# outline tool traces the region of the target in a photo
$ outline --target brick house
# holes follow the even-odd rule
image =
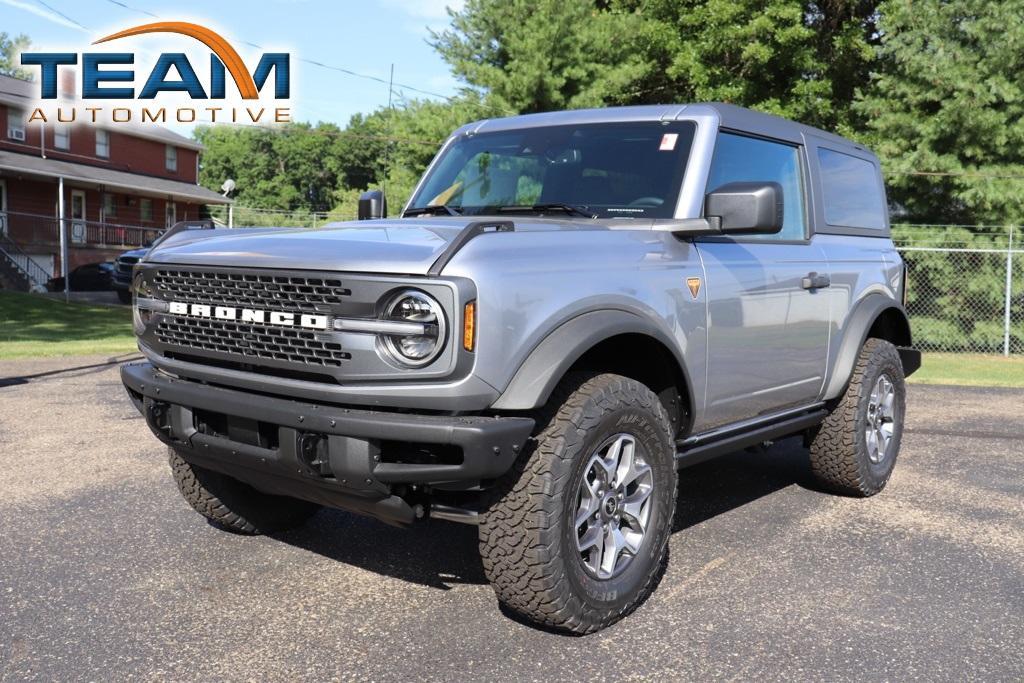
[[[71,269],[83,264],[111,260],[121,251],[143,245],[177,221],[204,218],[209,205],[227,204],[230,200],[197,184],[201,144],[155,125],[140,126],[114,125],[104,128],[94,125],[26,122],[39,85],[7,76],[0,76],[0,275],[6,274],[9,285],[19,269],[22,286],[39,285],[39,280],[62,272],[59,212],[59,188],[63,187],[68,263]]]

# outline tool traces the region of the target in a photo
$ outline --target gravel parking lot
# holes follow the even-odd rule
[[[337,511],[322,511],[305,529],[275,537],[246,538],[218,531],[189,509],[170,479],[164,450],[129,404],[118,381],[116,359],[82,357],[0,363],[0,680],[184,679],[521,680],[811,679],[816,680],[1022,680],[1024,668],[1024,391],[912,386],[908,430],[894,478],[882,494],[866,501],[834,497],[814,490],[800,442],[788,439],[765,453],[737,453],[683,472],[669,565],[657,593],[630,618],[599,634],[579,639],[546,632],[516,621],[499,610],[476,555],[475,528],[439,521],[405,531]]]

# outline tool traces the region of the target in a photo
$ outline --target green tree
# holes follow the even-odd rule
[[[387,145],[386,117],[382,110],[369,115],[357,114],[352,116],[346,128],[331,141],[331,153],[332,161],[336,166],[337,175],[342,187],[352,189],[364,189],[377,182],[384,174]]]
[[[876,40],[875,14],[876,0],[822,0],[816,3],[793,0],[635,0],[624,3],[657,27],[648,31],[652,38],[646,47],[652,67],[639,84],[637,101],[656,102],[726,101],[829,129],[851,129],[856,123],[851,117],[851,105],[858,85],[866,83],[876,56],[871,43]]]
[[[23,34],[11,37],[5,32],[0,32],[0,75],[12,76],[28,80],[33,76],[31,72],[21,67],[18,57],[20,53],[27,49],[31,43],[29,37]]]
[[[434,35],[434,46],[469,88],[492,99],[496,106],[523,112],[594,106],[664,102],[727,101],[829,128],[853,126],[850,107],[857,86],[866,82],[874,57],[876,0],[619,0],[469,0],[462,11],[452,14],[452,28]]]
[[[290,124],[279,131],[256,127],[198,127],[195,132],[196,139],[206,147],[200,168],[200,183],[217,191],[226,178],[233,178],[237,185],[235,197],[241,205],[266,209],[287,210],[327,211],[331,208],[340,165],[332,154],[333,142],[340,131],[336,125],[321,123],[315,126],[307,124]]]
[[[1021,221],[1024,204],[1024,162],[1024,50],[1024,0],[1005,0],[996,3],[982,0],[891,0],[881,4],[882,60],[871,84],[855,107],[867,122],[864,138],[881,157],[888,176],[890,198],[912,221],[973,224]],[[951,175],[910,175],[922,171]]]
[[[599,106],[616,100],[652,67],[639,47],[647,32],[642,16],[586,0],[468,0],[463,10],[452,14],[452,28],[433,34],[433,45],[461,79],[477,94],[489,96],[494,106],[512,113],[526,113],[561,109]]]

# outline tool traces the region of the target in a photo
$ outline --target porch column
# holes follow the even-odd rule
[[[61,273],[64,278],[64,288],[65,300],[68,301],[69,297],[69,286],[68,249],[65,218],[64,181],[63,176],[58,176],[58,224],[61,260]]]

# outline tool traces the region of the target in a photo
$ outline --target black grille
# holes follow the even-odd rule
[[[159,269],[153,279],[153,284],[161,298],[171,301],[190,302],[208,304],[232,304],[253,308],[269,308],[286,311],[312,312],[341,304],[351,293],[340,280],[320,277],[297,277],[288,275],[243,273],[222,273],[173,269]]]
[[[343,352],[339,343],[321,341],[316,338],[317,333],[304,330],[212,320],[205,320],[165,315],[160,319],[156,333],[158,339],[162,344],[247,356],[252,358],[302,363],[307,365],[337,367],[350,358],[350,354]]]
[[[139,261],[139,257],[119,257],[116,262],[118,271],[123,273],[130,274],[134,265]]]

